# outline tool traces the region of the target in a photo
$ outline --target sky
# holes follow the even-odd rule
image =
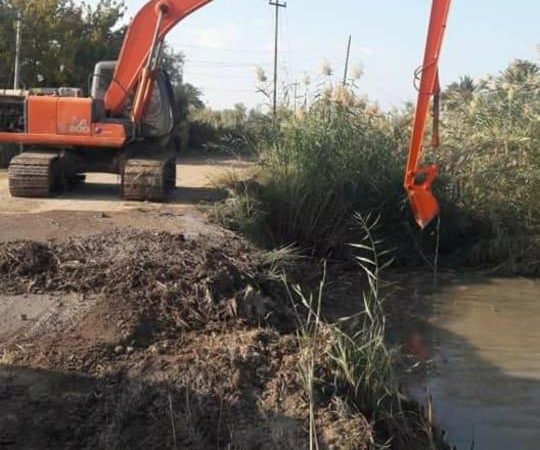
[[[287,8],[280,8],[279,35],[279,84],[291,86],[298,81],[297,95],[301,96],[306,73],[310,78],[312,91],[323,79],[320,69],[323,61],[327,61],[333,69],[336,82],[343,77],[348,35],[352,35],[351,68],[362,67],[365,75],[357,82],[359,93],[367,95],[386,109],[414,99],[413,72],[422,60],[431,0],[287,0]],[[171,31],[167,39],[169,45],[185,54],[184,80],[200,88],[206,105],[215,108],[226,108],[240,102],[252,108],[266,101],[256,90],[256,67],[261,66],[271,80],[273,63],[274,17],[275,11],[266,0],[214,0],[206,6],[192,14]],[[442,84],[448,84],[466,74],[478,79],[489,73],[497,73],[515,58],[538,60],[540,56],[540,0],[453,0],[440,66]],[[127,18],[133,15],[147,0],[127,0]]]

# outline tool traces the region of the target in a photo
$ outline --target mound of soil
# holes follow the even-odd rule
[[[66,293],[99,294],[105,298],[109,316],[119,315],[124,323],[129,315],[137,322],[144,321],[146,325],[145,336],[160,331],[175,333],[179,330],[218,328],[232,320],[255,324],[264,318],[267,323],[274,323],[282,329],[292,326],[288,309],[264,294],[265,277],[252,255],[256,255],[256,251],[239,239],[231,238],[217,245],[185,239],[183,234],[137,232],[125,233],[118,232],[64,243],[17,242],[4,244],[0,249],[0,284],[4,293],[14,294],[29,293]]]
[[[79,303],[90,302],[80,315],[63,313],[66,319],[48,328],[41,317],[40,326],[0,342],[0,448],[39,449],[295,449],[308,448],[309,404],[298,368],[301,352],[295,332],[295,318],[279,284],[267,276],[256,250],[235,236],[214,240],[188,240],[181,234],[137,232],[120,232],[57,243],[16,242],[0,245],[0,297],[32,296],[37,299],[54,297],[64,307],[75,294]],[[319,407],[315,418],[321,448],[366,449],[372,441],[372,429],[361,414],[344,413],[342,406],[331,403]]]

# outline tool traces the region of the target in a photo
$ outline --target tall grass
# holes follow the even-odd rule
[[[444,92],[445,106],[442,116],[443,147],[426,157],[439,163],[441,176],[434,188],[442,206],[440,234],[433,228],[421,233],[413,226],[401,184],[412,115],[410,107],[384,114],[373,104],[343,86],[325,87],[311,103],[293,113],[284,114],[276,127],[256,141],[259,158],[256,178],[238,190],[240,203],[229,202],[231,209],[220,214],[230,226],[257,236],[270,246],[295,244],[309,253],[324,256],[340,257],[348,253],[346,243],[352,239],[351,227],[354,212],[376,211],[381,217],[381,228],[386,240],[396,247],[397,265],[422,263],[440,249],[442,266],[466,267],[495,266],[510,272],[540,273],[540,71],[535,63],[516,61],[500,74],[475,83],[469,78],[453,84]]]
[[[356,213],[355,221],[364,235],[360,243],[354,244],[358,264],[368,281],[368,287],[359,300],[357,313],[333,323],[325,322],[321,312],[325,298],[326,271],[325,269],[316,295],[305,295],[298,285],[288,292],[294,303],[304,306],[304,315],[296,308],[299,325],[298,338],[302,356],[299,361],[299,371],[309,405],[310,418],[309,423],[310,449],[318,448],[317,423],[317,410],[325,404],[341,405],[338,409],[343,414],[362,413],[372,425],[372,445],[378,449],[389,448],[398,450],[414,448],[421,449],[444,448],[444,443],[438,442],[430,421],[420,413],[419,409],[405,399],[400,392],[394,368],[394,350],[388,347],[385,340],[386,326],[383,289],[381,285],[383,272],[392,262],[389,251],[383,249],[383,243],[375,237],[374,232],[379,223],[379,217],[372,215],[363,216]]]
[[[515,61],[499,75],[487,77],[476,84],[466,80],[450,86],[446,93],[444,117],[443,138],[444,145],[435,156],[447,181],[442,184],[439,193],[448,212],[443,219],[443,244],[447,247],[461,237],[461,255],[464,261],[471,264],[492,263],[503,263],[510,271],[540,273],[540,66],[526,61]],[[444,222],[450,226],[444,228]]]
[[[283,119],[279,128],[271,138],[260,141],[257,181],[261,187],[256,194],[266,227],[265,232],[273,246],[292,243],[318,254],[335,254],[342,251],[351,234],[352,215],[355,210],[367,212],[375,207],[393,209],[395,204],[399,204],[402,196],[400,185],[404,138],[398,125],[388,116],[380,112],[377,107],[361,99],[338,97],[334,99],[320,99],[309,108]]]

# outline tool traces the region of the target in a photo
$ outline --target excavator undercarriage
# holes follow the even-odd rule
[[[59,162],[60,158],[57,152],[43,151],[29,151],[22,153],[14,158],[9,165],[9,188],[11,196],[20,197],[48,197],[60,187],[61,173]]]
[[[106,158],[99,159],[100,163],[98,167],[94,164],[90,166],[84,166],[79,151],[71,151],[67,150],[60,152],[35,149],[21,153],[12,160],[9,167],[9,188],[11,196],[20,197],[49,197],[85,181],[85,173],[97,171],[119,173],[121,182],[121,194],[124,199],[129,200],[162,202],[166,200],[175,187],[176,181],[176,154],[172,151],[134,151],[130,148],[117,152],[115,160],[105,165]],[[115,165],[117,170],[111,170]]]

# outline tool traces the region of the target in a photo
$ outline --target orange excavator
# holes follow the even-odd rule
[[[438,173],[437,167],[433,164],[421,167],[420,163],[425,131],[431,99],[433,96],[433,128],[431,145],[435,149],[440,145],[439,130],[439,103],[440,89],[438,67],[443,40],[450,8],[451,0],[433,0],[423,64],[418,70],[416,75],[420,77],[420,84],[418,90],[418,97],[404,180],[404,185],[416,221],[421,228],[425,228],[439,213],[438,203],[431,191],[431,186]]]
[[[72,183],[83,180],[86,172],[107,172],[120,174],[123,197],[127,199],[162,201],[175,186],[176,173],[173,133],[175,118],[173,91],[167,75],[160,67],[165,36],[180,21],[212,0],[151,0],[144,5],[130,23],[117,61],[98,62],[94,70],[90,97],[83,97],[80,89],[74,88],[15,90],[0,91],[0,143],[22,144],[24,151],[12,160],[9,167],[9,187],[11,195],[21,197],[46,197]]]

